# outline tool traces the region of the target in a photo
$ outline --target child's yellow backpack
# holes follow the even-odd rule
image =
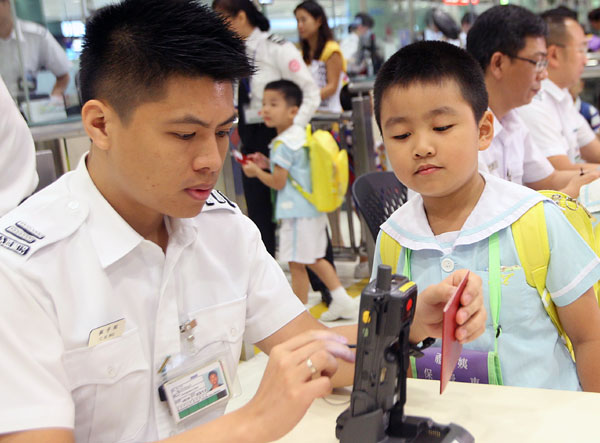
[[[529,285],[536,288],[540,296],[545,309],[568,349],[574,361],[575,359],[572,344],[561,325],[556,308],[546,287],[546,279],[550,254],[543,202],[539,202],[513,223],[511,227],[516,249]],[[599,255],[600,250],[591,221],[591,217],[585,208],[572,198],[558,191],[539,191],[551,199],[560,207],[568,220],[592,249]],[[391,266],[394,273],[401,251],[402,247],[386,233],[382,232],[380,240],[380,252],[382,263]],[[594,288],[597,300],[600,293],[599,283],[595,283]]]
[[[308,193],[294,179],[290,177],[291,184],[320,212],[330,212],[335,210],[343,203],[348,185],[348,158],[346,150],[341,150],[330,132],[323,130],[318,130],[312,133],[310,124],[306,129],[306,146],[308,150],[311,172],[312,193]]]

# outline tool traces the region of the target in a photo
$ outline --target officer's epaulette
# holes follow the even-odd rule
[[[278,44],[284,44],[286,41],[287,40],[283,37],[279,35],[275,34],[269,34],[267,38],[268,40]]]
[[[235,212],[240,212],[238,206],[234,203],[226,196],[218,190],[213,190],[209,197],[206,201],[202,212],[214,210],[229,210]]]
[[[68,236],[78,229],[86,218],[89,211],[87,204],[72,196],[64,196],[53,199],[35,198],[30,199],[0,219],[0,254],[7,255],[14,258],[21,257],[26,260],[37,251]]]

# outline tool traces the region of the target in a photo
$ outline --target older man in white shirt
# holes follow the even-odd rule
[[[600,162],[600,142],[586,121],[575,108],[573,100],[567,89],[578,81],[586,64],[587,41],[583,29],[577,21],[556,10],[551,10],[543,15],[549,30],[546,41],[548,49],[548,78],[542,82],[542,89],[529,105],[519,108],[519,115],[527,125],[535,142],[556,169],[583,171],[597,167]]]
[[[477,60],[484,70],[486,85],[489,97],[489,106],[494,115],[494,138],[489,148],[479,154],[480,170],[518,184],[524,184],[534,189],[559,189],[575,198],[579,194],[580,186],[600,176],[597,172],[580,176],[578,171],[556,171],[552,165],[538,147],[529,130],[519,116],[515,108],[529,103],[540,89],[540,84],[547,75],[546,67],[547,63],[545,38],[547,27],[542,19],[525,8],[514,5],[491,7],[476,20],[467,37],[467,49]]]

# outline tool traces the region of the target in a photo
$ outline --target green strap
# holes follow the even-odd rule
[[[490,303],[490,309],[492,313],[492,317],[495,334],[495,351],[497,354],[498,348],[498,337],[501,331],[499,324],[499,315],[501,304],[500,267],[500,258],[498,234],[496,232],[489,237],[489,259],[488,280]]]
[[[499,324],[499,315],[501,304],[500,263],[500,256],[498,235],[497,232],[490,236],[488,240],[489,258],[488,283],[490,302],[490,309],[492,312],[492,317],[495,334],[495,351],[497,354],[498,340],[501,330]],[[410,280],[412,280],[411,273],[411,249],[404,247],[404,270],[403,274]]]

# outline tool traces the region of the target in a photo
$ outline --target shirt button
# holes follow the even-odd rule
[[[237,329],[235,328],[231,328],[230,332],[232,336],[235,336],[237,332]]]
[[[107,373],[110,377],[114,377],[116,375],[116,371],[114,367],[113,366],[109,366],[107,369]]]
[[[454,263],[451,259],[447,258],[446,258],[442,260],[441,265],[443,271],[448,272],[448,273],[453,271],[454,269]]]
[[[70,201],[67,205],[68,208],[72,210],[76,210],[80,207],[79,202],[75,201]]]

